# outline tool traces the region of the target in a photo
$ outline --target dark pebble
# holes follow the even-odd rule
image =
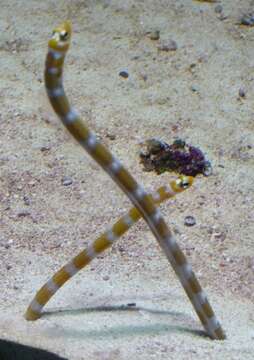
[[[254,15],[252,14],[246,14],[242,16],[241,20],[241,24],[243,25],[250,26],[254,26]]]
[[[40,151],[43,152],[49,151],[51,148],[49,145],[44,145],[46,146],[41,146]]]
[[[73,180],[69,177],[65,176],[67,177],[65,177],[62,179],[62,183],[64,186],[68,186],[72,184],[73,182]]]
[[[211,161],[205,161],[205,165],[202,173],[203,173],[204,176],[208,176],[212,175],[213,169],[212,170],[212,166],[210,162]]]
[[[119,72],[119,76],[120,76],[124,78],[128,78],[129,76],[128,72],[126,71],[121,71]]]
[[[196,85],[192,85],[191,88],[192,91],[194,92],[198,92],[198,87]]]
[[[106,137],[113,141],[114,140],[116,139],[116,135],[108,133],[107,132]]]
[[[17,214],[17,215],[19,218],[22,217],[26,217],[31,215],[30,211],[29,211],[25,209],[24,210],[20,210]]]
[[[124,247],[120,245],[118,248],[118,249],[120,252],[124,252],[125,251]]]
[[[239,91],[239,95],[242,99],[243,98],[246,96],[246,92],[245,92],[244,88],[240,88]]]
[[[196,223],[196,221],[194,217],[192,216],[186,216],[184,220],[184,225],[189,226],[194,226]]]
[[[223,9],[222,5],[218,4],[217,6],[216,4],[214,11],[216,11],[214,12],[219,14],[222,13]]]
[[[28,196],[24,196],[23,198],[24,202],[25,205],[29,206],[31,203],[31,201],[29,197]]]
[[[160,36],[160,31],[159,30],[156,30],[152,31],[149,35],[150,39],[153,40],[159,40]]]

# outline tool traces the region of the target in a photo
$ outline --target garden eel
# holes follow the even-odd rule
[[[76,256],[53,275],[53,277],[46,282],[36,294],[28,308],[26,314],[26,320],[37,320],[41,315],[42,309],[59,288],[79,271],[92,261],[98,255],[109,247],[126,232],[142,217],[139,211],[134,206],[131,210],[123,216],[107,231],[100,236],[83,250]],[[159,204],[166,200],[187,189],[193,184],[193,177],[187,176],[180,176],[179,178],[170,182],[169,185],[160,187],[156,192],[150,195],[151,199],[154,203]],[[70,273],[69,268],[78,269]],[[112,238],[111,242],[106,241],[108,238]]]
[[[213,311],[213,310],[192,269],[178,245],[174,236],[169,229],[156,206],[151,199],[150,195],[139,185],[131,175],[123,166],[116,157],[114,157],[89,129],[69,103],[64,91],[62,78],[64,59],[70,45],[71,33],[72,31],[70,22],[66,21],[58,27],[54,29],[53,33],[48,43],[48,52],[46,60],[45,77],[45,82],[49,100],[54,110],[68,130],[93,158],[110,176],[115,182],[124,192],[136,208],[147,223],[172,266],[193,306],[200,320],[211,339],[225,339],[225,334]],[[43,302],[45,303],[55,289],[59,287],[69,278],[79,270],[80,263],[76,262],[75,264],[71,263],[61,274],[62,276],[56,276],[48,289],[45,289]],[[40,311],[42,304],[36,301],[31,304],[33,305],[26,315],[27,319],[35,320],[34,316],[28,316]],[[113,230],[103,238],[104,247],[108,247],[117,236]],[[87,253],[82,253],[83,261],[87,261],[86,257]],[[93,247],[89,257],[97,250]]]

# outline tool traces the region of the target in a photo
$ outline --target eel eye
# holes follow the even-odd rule
[[[189,185],[189,181],[187,180],[182,180],[181,185],[182,188],[186,189]]]
[[[185,189],[189,187],[190,186],[190,182],[189,182],[188,178],[187,178],[183,176],[183,177],[180,178],[178,183],[179,187]]]
[[[64,30],[60,32],[60,40],[63,41],[67,40],[68,36],[68,32]]]

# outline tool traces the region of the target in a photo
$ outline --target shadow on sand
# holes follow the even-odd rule
[[[117,337],[144,335],[155,335],[161,333],[188,333],[205,338],[207,337],[206,331],[191,328],[176,324],[175,326],[168,323],[163,323],[161,320],[156,323],[144,325],[132,325],[116,326],[95,330],[89,330],[73,328],[62,328],[57,330],[49,329],[49,335],[52,336],[60,337],[87,338],[94,338],[98,339],[108,337],[119,338]],[[156,315],[165,315],[165,317],[171,316],[175,322],[179,321],[190,322],[190,319],[184,313],[164,310],[156,309],[140,306],[136,306],[136,303],[124,305],[99,306],[73,309],[61,309],[48,311],[42,314],[43,317],[74,316],[79,316],[94,312],[113,312],[118,311],[137,312],[141,311]]]

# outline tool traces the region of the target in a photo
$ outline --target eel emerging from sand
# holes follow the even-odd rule
[[[48,44],[48,52],[46,61],[45,80],[48,96],[54,110],[68,130],[80,144],[104,170],[108,173],[115,182],[124,192],[147,223],[151,230],[167,257],[179,279],[197,314],[208,334],[213,339],[224,339],[225,335],[223,330],[214,313],[209,302],[184,254],[179,247],[173,234],[172,234],[148,193],[135,180],[131,175],[123,166],[96,137],[89,129],[69,103],[64,91],[62,75],[65,56],[70,46],[71,34],[72,31],[70,22],[66,22],[55,28]],[[75,274],[79,269],[83,267],[83,263],[89,261],[91,256],[97,251],[93,245],[92,251],[92,255],[87,255],[87,253],[82,253],[83,261],[75,263],[71,263],[60,275],[53,278],[48,289],[46,288],[42,298],[37,298],[29,307],[25,317],[29,320],[36,320],[40,315],[40,310],[50,297],[53,292],[58,288],[69,278]],[[103,248],[108,247],[119,235],[113,230],[103,238]]]
[[[47,281],[36,294],[29,307],[27,310],[26,317],[29,320],[33,320],[37,319],[41,316],[43,308],[50,299],[57,291],[61,287],[79,271],[91,262],[97,256],[112,245],[119,238],[126,232],[142,217],[139,211],[134,206],[131,210],[123,216],[108,230],[91,243],[87,248],[83,250],[70,261],[66,264]],[[160,187],[155,193],[151,194],[151,198],[154,203],[159,204],[166,200],[171,198],[189,188],[193,182],[193,178],[188,176],[182,176],[177,179],[170,182],[169,185]],[[111,242],[107,241],[111,238]],[[71,272],[70,269],[74,269]]]

